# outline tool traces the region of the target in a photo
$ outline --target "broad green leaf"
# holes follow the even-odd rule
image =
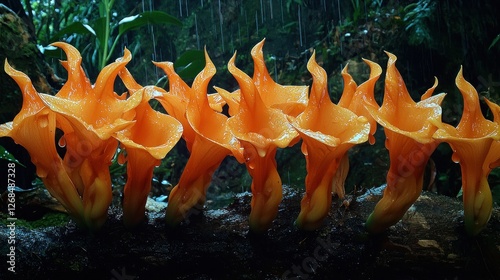
[[[108,0],[103,0],[105,1],[100,1],[98,5],[99,9],[99,13],[100,17],[106,17],[107,13],[107,8],[106,10],[107,3],[104,2]]]
[[[119,36],[130,30],[138,28],[144,26],[148,24],[174,24],[182,27],[182,23],[176,18],[166,13],[159,11],[147,11],[149,12],[144,12],[136,15],[127,17],[122,19],[119,23]]]
[[[82,24],[81,22],[75,22],[71,24],[62,29],[53,36],[50,40],[52,42],[58,41],[62,37],[66,35],[75,34],[91,34],[95,36],[96,34],[95,30],[90,26],[86,24]]]
[[[14,162],[24,167],[26,167],[18,161],[15,157],[2,146],[0,146],[0,159],[3,159],[9,161]]]
[[[105,41],[109,38],[106,38],[106,18],[104,17],[102,17],[95,20],[94,24],[95,34],[100,44],[103,45],[107,43],[109,43]]]
[[[203,51],[197,50],[189,50],[185,52],[175,61],[174,66],[179,76],[184,79],[194,79],[199,72],[204,68],[205,64],[205,56]]]

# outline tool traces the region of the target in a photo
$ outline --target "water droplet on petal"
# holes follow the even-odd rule
[[[36,173],[38,177],[43,178],[47,177],[48,173],[49,172],[45,169],[40,167],[37,167],[36,172]]]
[[[48,126],[48,121],[49,123],[47,115],[42,115],[38,117],[36,121],[38,125],[42,128],[44,128]]]
[[[265,157],[266,155],[266,150],[262,149],[260,149],[258,148],[257,150],[260,157]]]
[[[59,139],[58,143],[59,147],[63,148],[65,147],[67,143],[66,144],[66,140],[64,136],[63,136]]]
[[[123,165],[126,161],[126,156],[125,152],[120,152],[118,155],[117,162],[121,165]]]
[[[251,170],[255,169],[255,163],[253,162],[249,162],[248,164],[248,168],[253,169]]]

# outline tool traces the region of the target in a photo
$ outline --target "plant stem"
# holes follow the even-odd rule
[[[105,19],[105,36],[103,42],[101,42],[101,54],[100,58],[99,69],[103,69],[107,62],[109,58],[108,51],[108,42],[110,35],[110,15],[111,9],[114,3],[114,0],[103,0],[105,13],[104,15]]]

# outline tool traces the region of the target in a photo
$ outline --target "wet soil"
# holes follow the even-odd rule
[[[249,234],[247,219],[250,211],[251,194],[247,193],[239,194],[229,206],[213,210],[195,210],[179,228],[171,229],[165,225],[163,211],[156,212],[149,207],[146,221],[135,229],[125,229],[121,221],[121,210],[114,207],[109,210],[109,219],[99,233],[91,233],[76,227],[72,221],[56,227],[29,229],[19,226],[15,228],[16,248],[16,276],[4,268],[0,273],[2,279],[54,279],[62,277],[71,279],[324,279],[500,279],[500,209],[496,206],[487,228],[476,238],[467,237],[463,229],[463,213],[461,201],[432,193],[424,193],[400,222],[381,235],[375,236],[369,235],[364,231],[363,223],[380,197],[382,187],[371,190],[352,198],[348,208],[335,198],[328,218],[321,229],[311,232],[300,231],[294,227],[293,223],[300,209],[301,193],[284,186],[284,198],[277,217],[272,227],[265,235]],[[0,229],[1,250],[4,257],[7,250],[8,229],[3,224]]]

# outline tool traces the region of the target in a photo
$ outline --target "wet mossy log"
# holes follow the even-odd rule
[[[329,216],[321,229],[311,232],[303,232],[294,227],[293,222],[299,212],[301,193],[285,186],[284,197],[278,216],[270,230],[264,235],[256,236],[248,233],[249,193],[238,195],[230,206],[216,210],[194,211],[179,228],[173,230],[166,227],[163,211],[147,213],[148,220],[134,230],[124,229],[121,220],[121,211],[118,207],[109,210],[110,217],[101,231],[94,235],[75,227],[72,222],[62,226],[32,230],[16,227],[16,268],[18,275],[26,279],[35,276],[39,279],[54,279],[58,274],[78,279],[364,279],[500,279],[500,209],[496,206],[489,224],[479,236],[473,238],[466,236],[464,229],[462,203],[456,199],[425,192],[411,208],[402,220],[382,235],[371,236],[366,233],[363,223],[380,197],[380,189],[373,189],[352,199],[348,208],[340,201],[334,201]],[[3,225],[0,229],[1,251],[6,252],[8,230]]]

